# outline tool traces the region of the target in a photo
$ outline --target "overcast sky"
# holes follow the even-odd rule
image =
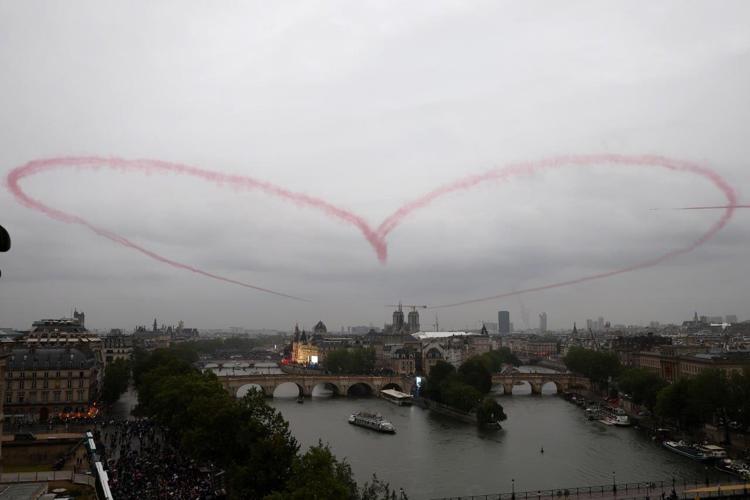
[[[37,157],[94,155],[167,160],[262,179],[354,211],[374,226],[404,203],[449,181],[514,162],[575,153],[659,154],[709,165],[732,184],[744,204],[750,187],[750,2],[730,2],[217,2],[45,2],[0,0],[0,170],[2,174]],[[13,250],[0,256],[0,327],[29,328],[35,318],[67,316],[73,306],[86,311],[89,327],[102,329],[181,320],[200,328],[239,326],[290,329],[296,321],[309,328],[320,318],[334,331],[343,325],[382,324],[390,318],[390,303],[446,304],[559,281],[630,265],[695,241],[722,213],[718,211],[653,211],[648,208],[723,203],[723,195],[701,177],[645,169],[584,168],[541,173],[446,196],[408,218],[388,236],[388,261],[383,265],[355,227],[258,192],[238,192],[179,176],[97,171],[59,171],[23,180],[25,192],[47,204],[84,217],[162,255],[220,275],[310,299],[305,304],[228,284],[166,266],[100,237],[84,227],[60,223],[17,203],[7,189],[0,190],[0,221],[12,234]],[[547,311],[551,328],[564,328],[602,315],[614,323],[680,322],[693,314],[750,316],[750,210],[738,210],[728,226],[706,245],[656,267],[570,287],[422,313],[422,325],[431,325],[437,312],[441,328],[474,328],[508,308],[517,328],[538,326],[538,312]]]

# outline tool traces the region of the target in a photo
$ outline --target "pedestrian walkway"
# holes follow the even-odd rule
[[[673,480],[652,482],[626,483],[545,490],[536,490],[454,497],[445,497],[437,500],[560,500],[564,499],[597,500],[644,500],[678,499],[687,500],[711,498],[750,498],[750,484],[729,478],[720,484],[708,485],[704,483],[689,483]]]

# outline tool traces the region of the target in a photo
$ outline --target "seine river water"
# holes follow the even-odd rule
[[[497,396],[508,417],[500,431],[484,432],[471,425],[456,422],[418,407],[399,407],[380,399],[309,398],[299,405],[294,399],[274,398],[272,403],[290,423],[291,430],[304,449],[320,440],[329,445],[338,457],[348,459],[359,483],[369,479],[373,473],[396,488],[402,487],[411,498],[418,499],[511,491],[511,480],[515,479],[515,491],[612,484],[614,472],[617,483],[643,481],[700,480],[707,473],[703,466],[665,450],[635,429],[613,427],[587,420],[580,408],[554,395],[533,396],[532,395]],[[357,410],[377,411],[391,421],[398,431],[395,435],[387,435],[347,424],[347,416]],[[720,477],[720,473],[709,470],[711,478]]]

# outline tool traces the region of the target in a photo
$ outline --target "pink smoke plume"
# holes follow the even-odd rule
[[[697,175],[709,181],[723,193],[727,201],[723,214],[704,234],[690,244],[654,258],[619,269],[555,283],[439,306],[449,307],[490,300],[570,285],[617,275],[656,265],[668,259],[691,251],[706,242],[727,224],[738,206],[734,190],[719,174],[708,168],[692,163],[659,156],[602,154],[554,157],[534,162],[518,163],[462,178],[431,191],[407,203],[395,211],[374,230],[361,216],[316,197],[291,191],[271,183],[244,176],[219,173],[183,164],[147,159],[131,160],[90,156],[40,159],[29,162],[10,171],[6,179],[7,186],[18,202],[61,222],[83,225],[99,235],[170,266],[190,271],[207,277],[288,298],[304,300],[294,296],[214,274],[186,264],[180,263],[149,250],[115,233],[92,224],[83,218],[48,206],[29,196],[21,188],[19,183],[23,178],[58,169],[95,169],[104,168],[145,173],[171,173],[195,177],[220,186],[228,185],[240,190],[257,190],[303,206],[316,209],[330,217],[355,226],[374,249],[378,259],[384,264],[387,259],[387,235],[414,212],[425,208],[438,199],[449,194],[468,190],[487,182],[508,181],[515,177],[553,169],[589,167],[635,167],[658,168],[670,171]]]

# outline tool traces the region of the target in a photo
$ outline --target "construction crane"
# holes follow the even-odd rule
[[[412,311],[416,311],[417,308],[427,309],[428,307],[427,305],[423,305],[403,304],[400,303],[396,305],[386,305],[383,307],[398,307],[400,311],[402,307],[408,307],[412,308]]]

